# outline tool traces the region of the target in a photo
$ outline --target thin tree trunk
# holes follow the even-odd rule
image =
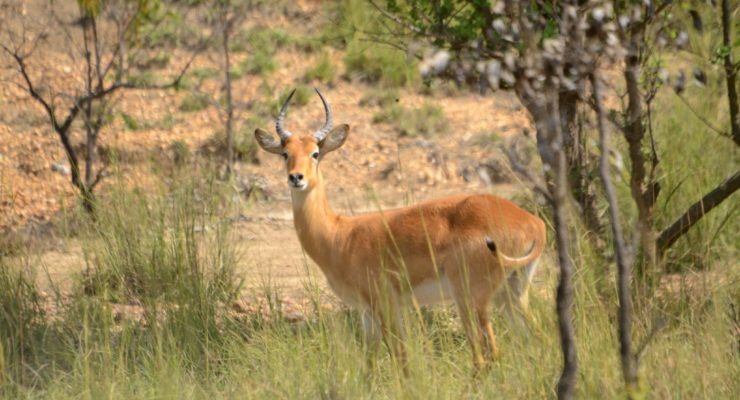
[[[596,197],[593,192],[592,184],[588,177],[587,162],[583,147],[583,139],[578,121],[578,106],[579,97],[577,91],[564,91],[559,94],[559,109],[561,129],[565,148],[568,175],[572,193],[581,209],[582,220],[589,232],[595,236],[601,233],[603,229],[599,220],[596,202]]]
[[[573,305],[573,267],[570,254],[569,219],[567,214],[569,185],[567,176],[568,170],[561,129],[557,88],[550,88],[544,93],[536,93],[524,82],[520,82],[517,91],[520,99],[534,118],[537,131],[538,150],[544,165],[549,168],[547,181],[554,215],[554,223],[560,270],[560,276],[557,291],[556,307],[563,359],[563,370],[557,386],[558,399],[574,399],[578,364],[572,311]]]
[[[740,114],[738,102],[737,88],[736,84],[737,68],[734,64],[732,52],[732,26],[730,4],[730,0],[722,0],[722,7],[723,46],[728,50],[724,58],[727,85],[732,137],[735,143],[740,146]]]
[[[643,140],[645,136],[645,128],[642,122],[642,97],[639,90],[640,66],[640,61],[637,54],[632,54],[627,56],[624,74],[627,88],[628,100],[628,111],[625,137],[628,143],[629,153],[631,163],[630,186],[632,196],[637,206],[638,211],[637,234],[639,234],[644,265],[642,272],[642,278],[648,278],[654,273],[657,263],[655,242],[654,217],[654,212],[653,208],[657,194],[653,182],[646,182],[646,161],[643,151]]]
[[[600,139],[600,173],[609,207],[610,223],[612,231],[617,269],[618,292],[619,302],[619,323],[620,357],[628,398],[633,399],[638,387],[637,363],[632,348],[631,332],[632,328],[632,305],[630,284],[631,280],[632,258],[628,253],[622,231],[615,189],[612,183],[609,165],[609,147],[606,117],[602,106],[601,83],[595,72],[591,77],[594,102],[597,115],[597,120]]]
[[[224,9],[222,22],[223,26],[222,35],[222,48],[224,59],[224,81],[226,101],[226,117],[225,126],[227,145],[227,154],[226,173],[227,177],[231,175],[233,171],[234,156],[233,141],[233,117],[234,111],[232,95],[232,86],[230,64],[230,51],[229,47],[230,35],[230,22],[228,19],[228,10]]]

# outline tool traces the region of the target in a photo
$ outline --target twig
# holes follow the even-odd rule
[[[414,32],[418,34],[423,34],[424,32],[417,27],[412,25],[392,14],[377,4],[372,0],[367,1],[377,10],[381,13],[387,18],[393,21],[399,25]]]
[[[504,149],[513,170],[524,178],[532,185],[533,189],[545,198],[551,204],[553,200],[547,188],[537,180],[525,166],[519,160],[514,150],[515,142],[509,147]]]
[[[676,93],[677,96],[697,118],[709,128],[720,135],[727,137],[731,137],[728,133],[717,128],[710,123],[707,119],[700,115],[682,95]]]
[[[666,321],[662,318],[657,318],[654,322],[652,327],[650,331],[640,344],[635,354],[635,357],[638,364],[647,348],[654,338],[658,332],[666,326]]]

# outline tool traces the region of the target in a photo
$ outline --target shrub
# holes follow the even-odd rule
[[[290,107],[302,107],[308,104],[315,92],[309,87],[304,85],[300,85],[295,88],[296,92],[291,100]],[[273,117],[277,116],[282,105],[290,93],[294,89],[290,88],[282,92],[278,98],[273,103],[271,107]]]
[[[206,108],[210,104],[206,95],[202,94],[191,93],[186,96],[182,101],[179,107],[179,110],[185,112],[195,112],[200,111]]]
[[[372,41],[364,32],[385,32],[387,28],[381,23],[383,16],[379,15],[376,9],[363,0],[344,0],[332,6],[332,23],[326,25],[323,35],[327,41],[333,42],[337,46],[347,48],[344,60],[347,75],[351,78],[356,78],[371,83],[378,83],[385,87],[400,87],[414,84],[420,81],[420,76],[415,61],[409,59],[405,52],[389,46]]]
[[[258,148],[253,136],[254,127],[250,124],[245,123],[241,130],[234,131],[233,142],[233,148],[235,160],[254,163],[258,162],[257,154]],[[210,154],[225,158],[227,153],[227,140],[226,133],[222,130],[217,130],[204,145],[204,150]]]
[[[239,75],[246,73],[254,75],[270,74],[277,69],[277,64],[274,59],[273,55],[263,50],[258,50],[238,64],[235,70],[239,72]]]
[[[188,145],[182,140],[176,140],[170,144],[170,151],[172,152],[172,156],[174,164],[179,167],[185,165],[189,163],[191,159],[191,153]]]
[[[333,83],[336,76],[337,71],[335,66],[332,62],[328,53],[323,53],[314,67],[308,70],[305,74],[303,80],[307,82],[317,81],[329,84]]]

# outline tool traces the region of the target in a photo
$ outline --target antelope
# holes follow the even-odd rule
[[[333,128],[332,110],[320,91],[315,89],[324,106],[325,122],[314,134],[294,135],[284,127],[287,108],[295,90],[285,100],[276,121],[277,139],[265,130],[256,128],[255,136],[260,147],[270,153],[281,155],[285,161],[296,232],[303,249],[320,268],[334,293],[347,305],[361,310],[364,330],[369,337],[384,339],[394,357],[405,363],[399,308],[410,301],[420,306],[455,301],[467,338],[472,348],[474,366],[479,368],[497,357],[498,351],[492,325],[489,319],[489,306],[493,298],[507,307],[516,306],[526,313],[528,306],[528,287],[546,243],[546,230],[544,222],[506,199],[484,194],[450,196],[407,207],[352,216],[338,215],[330,208],[323,179],[319,167],[325,156],[345,144],[350,128],[346,123]]]

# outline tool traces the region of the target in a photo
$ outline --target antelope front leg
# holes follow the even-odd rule
[[[403,324],[400,306],[397,300],[397,295],[389,293],[384,293],[385,299],[374,302],[372,312],[372,320],[379,325],[382,338],[388,347],[391,357],[403,369],[404,375],[408,376],[408,369],[407,358],[404,340]]]

